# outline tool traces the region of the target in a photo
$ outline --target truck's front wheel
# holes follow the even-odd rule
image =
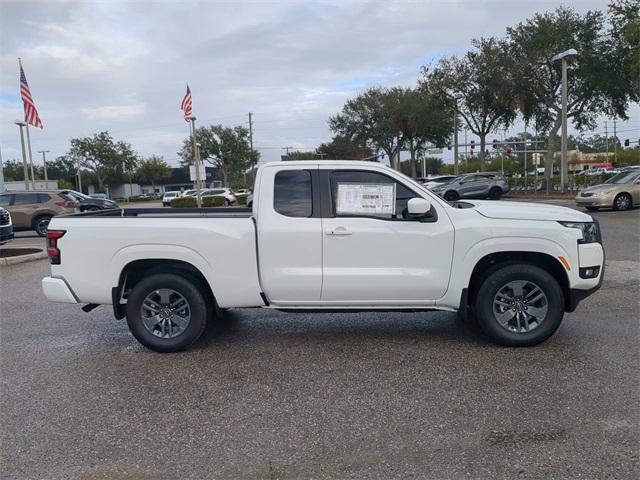
[[[495,342],[502,345],[515,347],[536,345],[548,339],[558,328],[562,320],[564,312],[564,299],[562,289],[554,277],[541,268],[527,264],[511,264],[493,271],[483,281],[475,296],[475,303],[478,321],[484,332]]]
[[[205,300],[197,286],[185,278],[174,274],[161,273],[151,275],[135,285],[130,293],[127,303],[127,321],[130,331],[138,341],[148,348],[160,352],[173,352],[186,349],[196,341],[202,334],[206,325],[207,311]]]

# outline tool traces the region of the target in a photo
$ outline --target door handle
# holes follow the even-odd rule
[[[329,228],[324,232],[328,235],[344,236],[353,234],[351,233],[353,232],[349,231],[346,227],[339,226],[332,229],[333,228]]]

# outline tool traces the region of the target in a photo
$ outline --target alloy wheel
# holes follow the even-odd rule
[[[525,280],[515,280],[507,283],[500,288],[494,297],[493,308],[495,319],[502,328],[515,333],[527,333],[539,327],[547,316],[548,306],[547,296],[541,288],[533,282]]]
[[[628,195],[623,194],[616,196],[615,203],[615,208],[618,210],[626,210],[630,208],[630,199]]]
[[[162,338],[174,338],[182,334],[188,328],[191,318],[191,309],[189,303],[183,295],[173,289],[163,288],[151,291],[144,299],[142,303],[140,313],[143,324],[147,331],[156,336]]]

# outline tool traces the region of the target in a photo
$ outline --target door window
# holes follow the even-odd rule
[[[332,172],[331,177],[332,207],[334,216],[338,217],[345,216],[364,216],[392,220],[409,220],[407,205],[408,201],[413,198],[420,196],[404,185],[383,174],[367,171],[355,171],[339,170]],[[365,187],[370,185],[377,186],[375,185],[394,187],[391,189],[380,189],[380,195],[386,195],[390,193],[394,196],[392,199],[393,207],[390,212],[380,213],[354,214],[340,213],[337,203],[338,201],[338,190],[350,185],[355,186],[359,185]]]
[[[14,205],[20,205],[35,204],[39,203],[39,193],[26,193],[24,194],[19,194],[15,196]]]
[[[6,195],[0,195],[0,206],[4,206],[3,207],[11,205],[10,204],[12,195],[8,194]]]
[[[277,173],[275,177],[274,186],[274,210],[282,215],[293,217],[311,217],[313,212],[311,173],[306,170],[285,170]]]

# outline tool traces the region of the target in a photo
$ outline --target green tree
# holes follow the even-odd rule
[[[105,182],[110,181],[121,180],[135,171],[138,161],[137,155],[128,143],[121,141],[115,141],[106,130],[89,137],[71,139],[71,146],[67,155],[75,162],[79,161],[80,165],[92,173],[97,183],[99,191],[103,191]]]
[[[341,112],[329,119],[329,126],[333,133],[341,136],[352,142],[365,146],[374,151],[382,151],[386,153],[390,160],[392,167],[398,169],[399,165],[396,159],[403,146],[404,141],[402,137],[402,119],[398,117],[404,89],[398,87],[390,88],[373,87],[367,90],[355,98],[348,100],[343,107]]]
[[[60,182],[64,181],[66,185],[74,185],[76,180],[77,168],[77,164],[71,157],[62,155],[64,156],[59,156],[54,160],[47,163],[48,178],[58,180]],[[63,188],[61,184],[58,185]]]
[[[330,142],[321,144],[317,149],[316,152],[325,159],[342,160],[360,160],[366,158],[372,157],[374,153],[370,148],[341,135],[335,135]]]
[[[5,181],[19,181],[24,180],[24,171],[22,162],[14,159],[15,160],[8,160],[3,162],[3,170]]]
[[[138,166],[135,177],[143,181],[150,182],[155,192],[155,183],[167,179],[171,176],[171,168],[163,158],[154,155],[141,161]]]
[[[300,160],[315,160],[319,159],[319,158],[315,151],[291,151],[287,156],[289,161]]]
[[[431,95],[446,100],[453,117],[455,111],[462,118],[470,130],[481,139],[479,156],[483,170],[487,135],[499,128],[509,126],[516,117],[511,72],[515,68],[509,57],[507,43],[493,38],[473,40],[473,49],[460,58],[454,57],[441,59],[434,67],[423,66],[422,70],[421,89]]]
[[[243,178],[251,167],[258,162],[260,155],[256,150],[251,152],[248,129],[242,126],[230,127],[225,127],[221,125],[197,128],[196,137],[200,147],[200,153],[201,159],[216,167],[222,176],[225,185],[236,184],[242,184]],[[193,164],[194,157],[191,137],[187,137],[183,143],[182,149],[178,152],[183,166]]]
[[[452,116],[448,111],[446,103],[436,96],[428,94],[423,91],[411,89],[405,89],[402,93],[399,109],[395,116],[400,120],[404,145],[410,152],[410,175],[415,179],[417,175],[416,160],[418,154],[422,154],[429,144],[444,145],[451,134],[453,128]]]
[[[640,0],[613,0],[609,5],[609,12],[610,28],[605,41],[609,43],[610,50],[615,53],[615,58],[610,59],[616,63],[616,78],[619,71],[623,72],[620,78],[611,79],[614,85],[622,90],[622,94],[626,91],[631,93],[632,100],[637,102],[640,89]]]
[[[556,147],[556,137],[561,125],[561,64],[551,60],[554,55],[574,47],[578,52],[578,59],[570,63],[568,75],[568,119],[577,129],[594,128],[596,119],[600,115],[626,119],[629,102],[638,100],[638,88],[629,88],[634,82],[629,65],[621,65],[621,57],[629,59],[607,33],[604,16],[601,11],[590,11],[580,14],[569,8],[561,7],[554,11],[538,14],[512,28],[507,29],[511,55],[517,68],[513,69],[515,89],[525,120],[533,119],[539,129],[548,133],[548,150],[545,163],[547,179],[551,176],[553,157]]]

